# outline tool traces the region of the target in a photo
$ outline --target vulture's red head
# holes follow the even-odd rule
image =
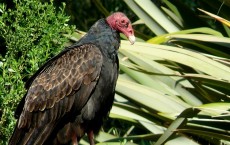
[[[117,13],[114,13],[106,18],[107,23],[109,24],[111,28],[118,31],[119,32],[123,33],[129,40],[131,44],[134,44],[135,42],[135,38],[133,29],[130,21],[125,14],[124,14],[120,12],[115,12]]]

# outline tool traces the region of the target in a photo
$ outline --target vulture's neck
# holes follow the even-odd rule
[[[112,29],[105,20],[106,19],[100,19],[93,25],[85,36],[79,40],[78,44],[86,44],[90,43],[95,45],[100,48],[100,49],[103,54],[104,55],[112,59],[114,58],[114,55],[117,55],[117,52],[120,45],[120,37],[119,33],[115,30]]]

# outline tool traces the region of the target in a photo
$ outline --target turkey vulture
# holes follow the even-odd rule
[[[79,140],[87,133],[91,145],[94,145],[94,134],[98,134],[104,120],[107,116],[111,108],[114,99],[116,82],[117,80],[119,68],[117,52],[120,45],[120,37],[119,33],[123,33],[129,40],[132,45],[135,41],[134,33],[130,21],[124,13],[117,12],[104,19],[98,20],[90,29],[87,34],[74,44],[66,48],[60,53],[46,62],[26,83],[25,87],[27,92],[19,104],[15,112],[15,116],[18,120],[14,131],[9,142],[10,145],[26,145],[57,144],[78,144]]]

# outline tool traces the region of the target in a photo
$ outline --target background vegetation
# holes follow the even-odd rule
[[[52,4],[44,3],[43,4],[37,1],[25,0],[14,0],[12,5],[9,6],[1,2],[0,9],[1,14],[0,21],[0,37],[1,41],[0,69],[0,106],[2,113],[0,124],[0,144],[7,144],[7,141],[12,133],[14,126],[15,126],[14,111],[21,98],[22,98],[25,92],[24,87],[25,81],[48,59],[64,48],[64,43],[68,39],[61,34],[71,30],[67,23],[70,18],[64,15],[64,10],[60,9],[55,9]]]
[[[106,122],[100,134],[96,139],[98,144],[165,144],[169,145],[190,144],[230,144],[229,98],[230,94],[230,57],[229,22],[219,18],[210,17],[196,8],[199,8],[229,20],[230,14],[229,9],[230,5],[229,1],[215,0],[211,1],[205,0],[194,1],[186,0],[109,0],[57,0],[51,2],[47,0],[38,1],[34,0],[1,0],[0,13],[0,110],[2,114],[0,124],[0,144],[6,144],[14,126],[13,111],[25,91],[23,87],[25,82],[39,67],[45,61],[60,51],[64,45],[69,45],[81,37],[97,19],[104,17],[115,11],[121,11],[127,14],[133,23],[138,42],[131,46],[125,39],[122,42],[119,54],[120,60],[120,74],[116,90],[116,100],[110,114],[110,118]],[[80,143],[89,144],[86,137]],[[73,32],[73,27],[80,31]]]

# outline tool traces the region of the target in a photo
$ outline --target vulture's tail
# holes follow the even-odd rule
[[[48,138],[53,130],[54,126],[55,128],[55,123],[48,123],[46,125],[34,128],[29,128],[28,130],[22,129],[20,129],[16,126],[12,136],[11,137],[9,143],[9,145],[42,145]]]

